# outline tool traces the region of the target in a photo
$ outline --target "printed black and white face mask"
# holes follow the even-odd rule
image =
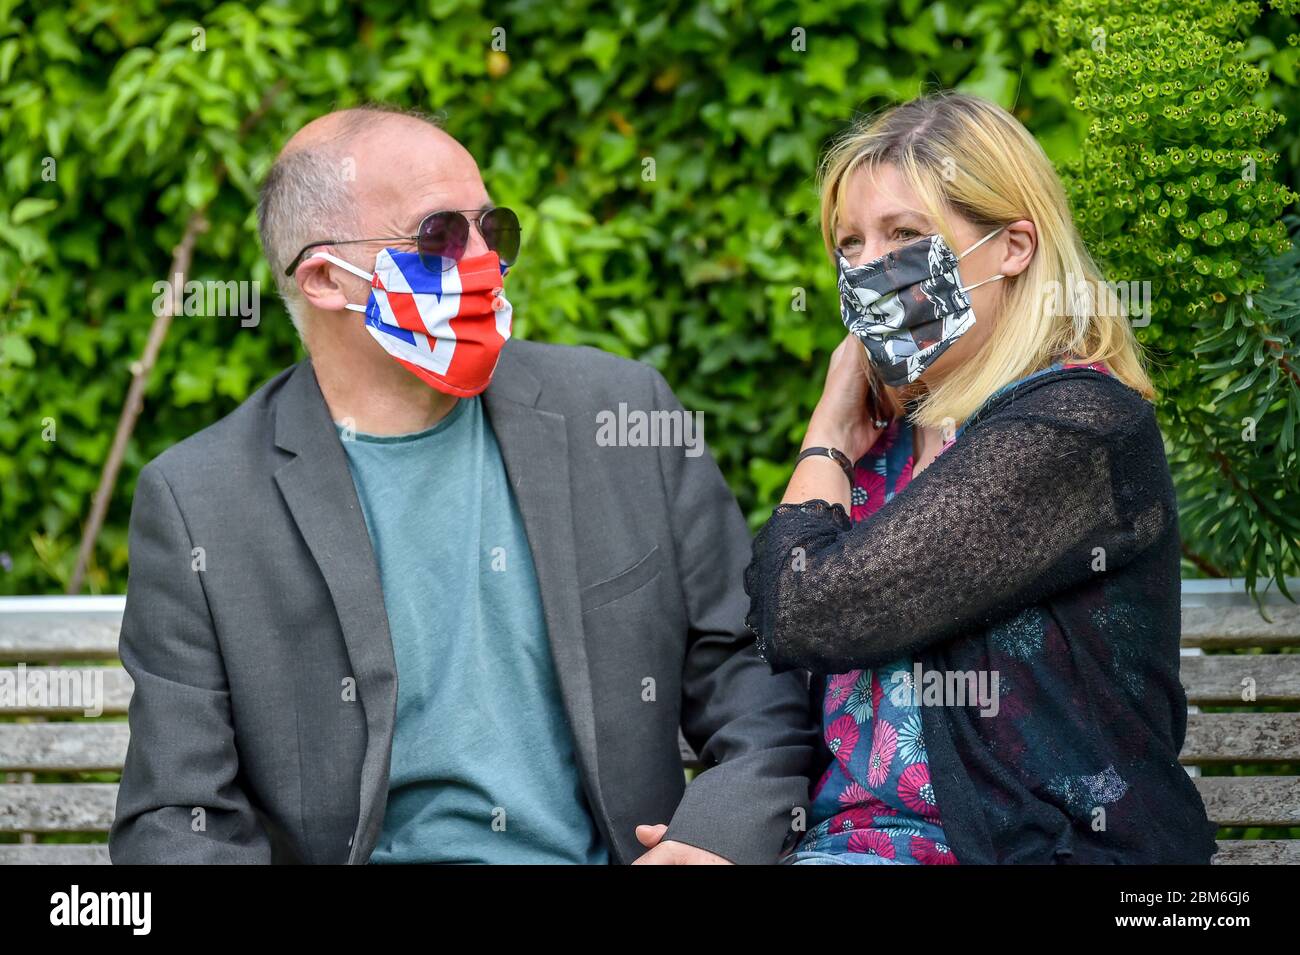
[[[1001,272],[972,286],[962,286],[957,263],[1004,229],[1000,226],[956,256],[940,235],[925,236],[855,268],[838,248],[836,254],[842,317],[846,328],[863,342],[871,362],[886,385],[897,388],[916,381],[950,345],[974,325],[975,317],[967,291],[1004,277]]]

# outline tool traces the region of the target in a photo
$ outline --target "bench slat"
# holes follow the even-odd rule
[[[63,612],[0,612],[0,662],[32,662],[77,659],[94,660],[116,658],[121,614],[109,611]],[[1300,646],[1300,606],[1285,604],[1266,608],[1271,620],[1266,622],[1253,606],[1187,607],[1182,610],[1182,646],[1210,649],[1249,647],[1274,648]]]
[[[104,832],[110,827],[114,813],[117,784],[0,784],[0,832]],[[1257,777],[1201,777],[1195,780],[1211,819],[1221,826],[1300,826],[1300,777]],[[1297,849],[1287,851],[1300,852],[1300,841],[1296,841]]]
[[[1300,654],[1253,654],[1239,655],[1186,656],[1181,659],[1180,678],[1191,704],[1263,705],[1270,704],[1291,704],[1300,702]],[[1242,700],[1246,680],[1253,681],[1254,700]]]
[[[126,722],[91,721],[62,723],[0,723],[0,771],[79,771],[120,769],[125,758],[129,732]],[[1180,759],[1185,764],[1300,761],[1300,713],[1230,713],[1189,715],[1186,740]],[[679,736],[679,746],[684,763],[690,766],[699,765],[687,744]]]
[[[1300,713],[1213,713],[1215,714],[1189,714],[1186,735],[1179,761],[1185,764],[1271,763],[1300,761]]]
[[[1180,676],[1190,704],[1197,705],[1263,705],[1300,703],[1300,654],[1266,654],[1262,655],[1223,655],[1182,657]],[[126,713],[133,687],[130,676],[120,666],[75,668],[94,674],[96,679],[102,679],[104,715],[122,715]],[[74,706],[29,705],[22,707],[0,707],[0,715],[78,715],[82,711]],[[69,668],[28,666],[25,671],[27,680],[36,679],[51,687]],[[1242,700],[1245,679],[1253,681],[1254,700]]]
[[[1196,705],[1263,705],[1300,703],[1300,654],[1266,654],[1262,655],[1234,655],[1188,656],[1182,658],[1180,677],[1190,703]],[[94,674],[102,681],[104,715],[122,715],[126,713],[133,687],[130,676],[120,666],[75,668]],[[0,715],[77,715],[82,711],[76,707],[27,704],[23,707],[0,707]],[[51,685],[71,668],[27,666],[25,670],[26,680],[38,679],[45,685]],[[1253,680],[1254,700],[1242,700],[1245,680]]]
[[[95,721],[62,723],[0,723],[0,771],[77,771],[120,770],[124,762],[129,735],[128,724],[124,722]]]
[[[0,784],[0,832],[107,832],[113,821],[118,785],[109,783],[81,783],[77,784]]]
[[[0,865],[111,865],[107,844],[98,844],[45,844],[23,845],[0,845]]]
[[[0,613],[0,662],[52,662],[66,660],[108,660],[117,658],[121,614],[112,612],[20,613]]]
[[[1300,840],[1230,840],[1218,842],[1219,850],[1211,861],[1216,865],[1300,865]]]
[[[1265,621],[1253,606],[1209,607],[1186,607],[1182,609],[1182,646],[1209,649],[1221,649],[1258,647],[1270,649],[1300,646],[1300,606],[1287,604],[1266,607],[1270,621]]]
[[[102,708],[102,715],[125,715],[133,690],[133,681],[121,666],[97,667],[47,667],[27,666],[22,673],[30,695],[33,685],[47,687],[47,696],[57,687],[72,679],[79,681],[76,688],[80,696],[58,696],[59,701],[92,700],[92,694],[101,694],[98,702]],[[28,699],[23,706],[0,706],[0,716],[21,715],[64,716],[87,716],[84,706],[37,704]],[[0,668],[0,679],[5,677],[5,670]],[[10,680],[19,681],[16,672]]]
[[[1204,802],[1209,818],[1220,826],[1300,826],[1300,777],[1279,777],[1253,776],[1249,777],[1199,777],[1194,780]]]

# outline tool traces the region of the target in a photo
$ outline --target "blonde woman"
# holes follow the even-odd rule
[[[1208,862],[1216,846],[1200,797],[1178,761],[1186,723],[1186,699],[1179,682],[1179,540],[1174,493],[1136,341],[1078,238],[1059,179],[1035,139],[1005,110],[972,96],[939,93],[897,107],[847,134],[831,151],[823,168],[822,219],[825,244],[837,271],[847,339],[837,348],[785,497],[756,539],[745,583],[752,600],[749,626],[773,671],[808,668],[823,712],[826,770],[813,787],[809,829],[787,861],[809,863]],[[897,415],[873,378],[899,396]]]

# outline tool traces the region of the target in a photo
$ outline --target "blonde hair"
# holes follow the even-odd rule
[[[1084,246],[1074,224],[1060,179],[1038,142],[1010,113],[993,103],[965,94],[945,92],[922,96],[858,124],[833,144],[822,163],[820,179],[822,233],[828,253],[834,250],[837,211],[848,180],[856,173],[892,165],[923,203],[922,212],[938,224],[945,239],[958,254],[948,219],[954,213],[974,223],[982,233],[1024,218],[1035,223],[1038,247],[1024,272],[1003,279],[1003,312],[977,356],[956,368],[924,395],[911,420],[934,429],[965,420],[999,388],[1068,355],[1087,363],[1105,362],[1117,378],[1150,400],[1155,394],[1127,317]],[[1080,287],[1092,290],[1080,304],[1071,293]],[[1063,298],[1073,307],[1052,306]]]

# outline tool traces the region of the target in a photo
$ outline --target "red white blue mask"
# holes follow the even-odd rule
[[[836,251],[842,318],[847,329],[863,342],[870,361],[886,385],[896,388],[916,381],[976,320],[967,291],[1004,277],[1001,273],[970,286],[963,286],[957,266],[960,260],[1003,230],[999,227],[956,256],[940,235],[925,236],[859,266],[853,268],[840,250]]]
[[[494,251],[461,259],[445,271],[433,271],[422,265],[419,254],[385,248],[378,254],[372,275],[325,251],[314,254],[367,280],[372,287],[365,306],[348,303],[345,308],[364,313],[366,330],[393,359],[434,389],[459,397],[472,397],[487,389],[505,342],[511,337],[512,307],[504,295],[503,282],[507,269]]]

